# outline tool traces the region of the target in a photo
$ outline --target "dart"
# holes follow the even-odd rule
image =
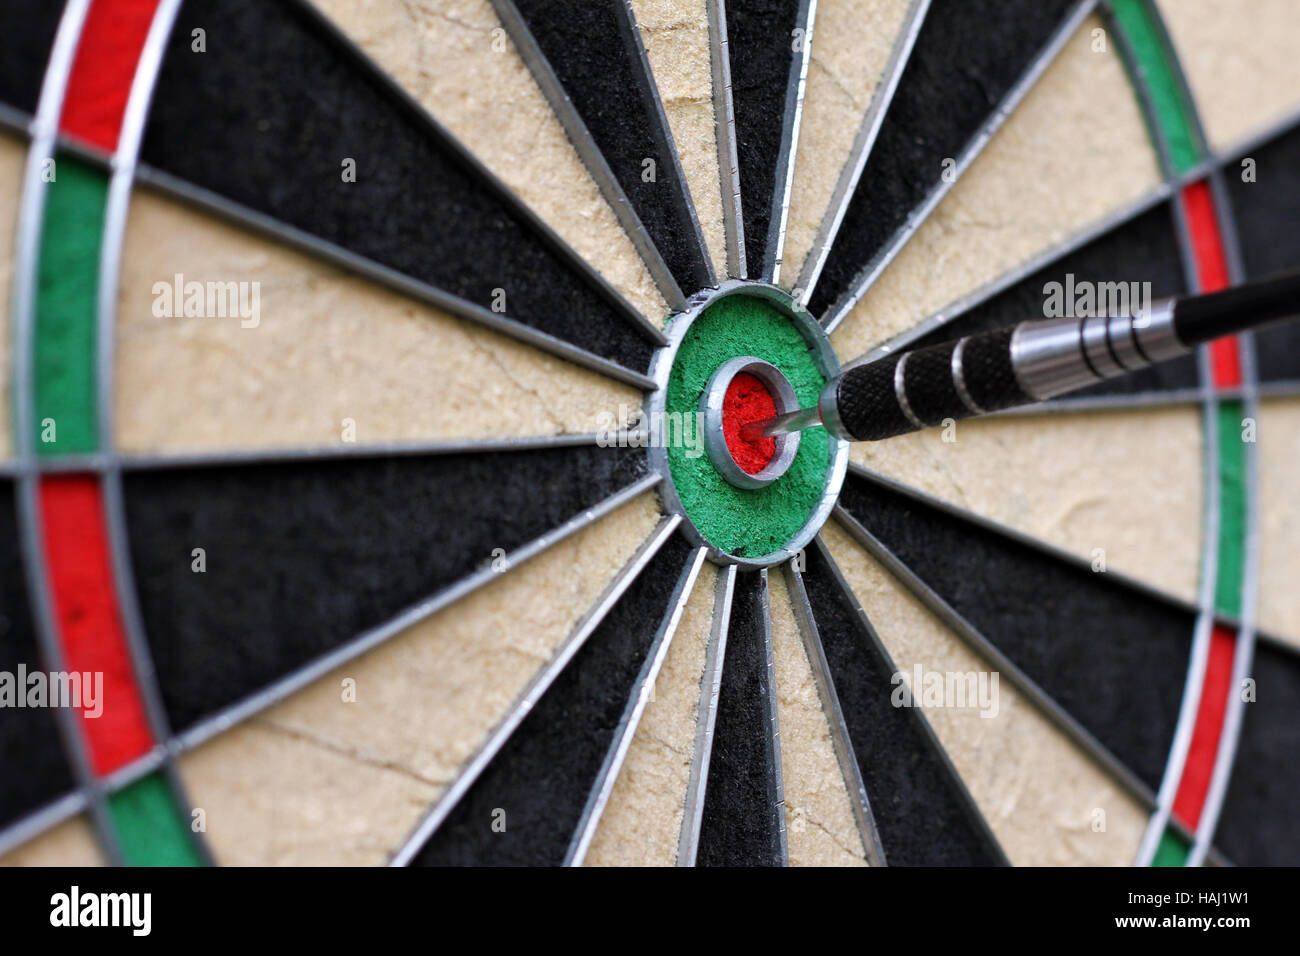
[[[1055,398],[1191,352],[1197,346],[1300,314],[1300,273],[1298,269],[1209,294],[1168,298],[1137,314],[1026,321],[1010,327],[899,353],[848,369],[827,384],[816,405],[741,425],[740,437],[750,443],[820,425],[849,441],[876,441],[956,420]]]

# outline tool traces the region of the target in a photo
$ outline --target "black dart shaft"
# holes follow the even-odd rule
[[[1145,314],[1026,321],[1015,326],[895,354],[845,371],[825,387],[816,407],[746,425],[741,433],[748,441],[820,424],[839,437],[854,441],[875,441],[957,420],[1054,398],[1185,354],[1208,341],[1300,315],[1300,269],[1209,294],[1166,299],[1153,304]]]

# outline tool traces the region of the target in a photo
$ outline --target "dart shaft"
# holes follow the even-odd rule
[[[740,435],[745,441],[752,442],[768,437],[799,431],[822,423],[819,408],[815,407],[798,410],[742,426]]]

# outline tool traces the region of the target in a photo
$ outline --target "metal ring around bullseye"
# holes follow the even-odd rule
[[[743,373],[754,375],[767,389],[775,402],[777,415],[798,410],[798,400],[788,379],[776,366],[754,356],[740,356],[726,361],[714,371],[701,397],[700,408],[704,416],[704,437],[707,454],[715,467],[731,485],[747,489],[757,489],[770,484],[786,473],[797,454],[801,433],[797,432],[776,436],[774,455],[764,468],[755,473],[746,472],[734,459],[727,445],[723,425],[724,404],[727,391],[736,376]]]

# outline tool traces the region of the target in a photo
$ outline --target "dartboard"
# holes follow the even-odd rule
[[[741,424],[809,405],[841,370],[908,348],[1058,315],[1084,315],[1224,287],[1300,263],[1300,19],[1291,0],[2,0],[0,37],[0,861],[11,864],[240,865],[1163,865],[1300,864],[1300,333],[1288,325],[1214,342],[1193,355],[1047,403],[854,444],[821,427],[752,442]]]

